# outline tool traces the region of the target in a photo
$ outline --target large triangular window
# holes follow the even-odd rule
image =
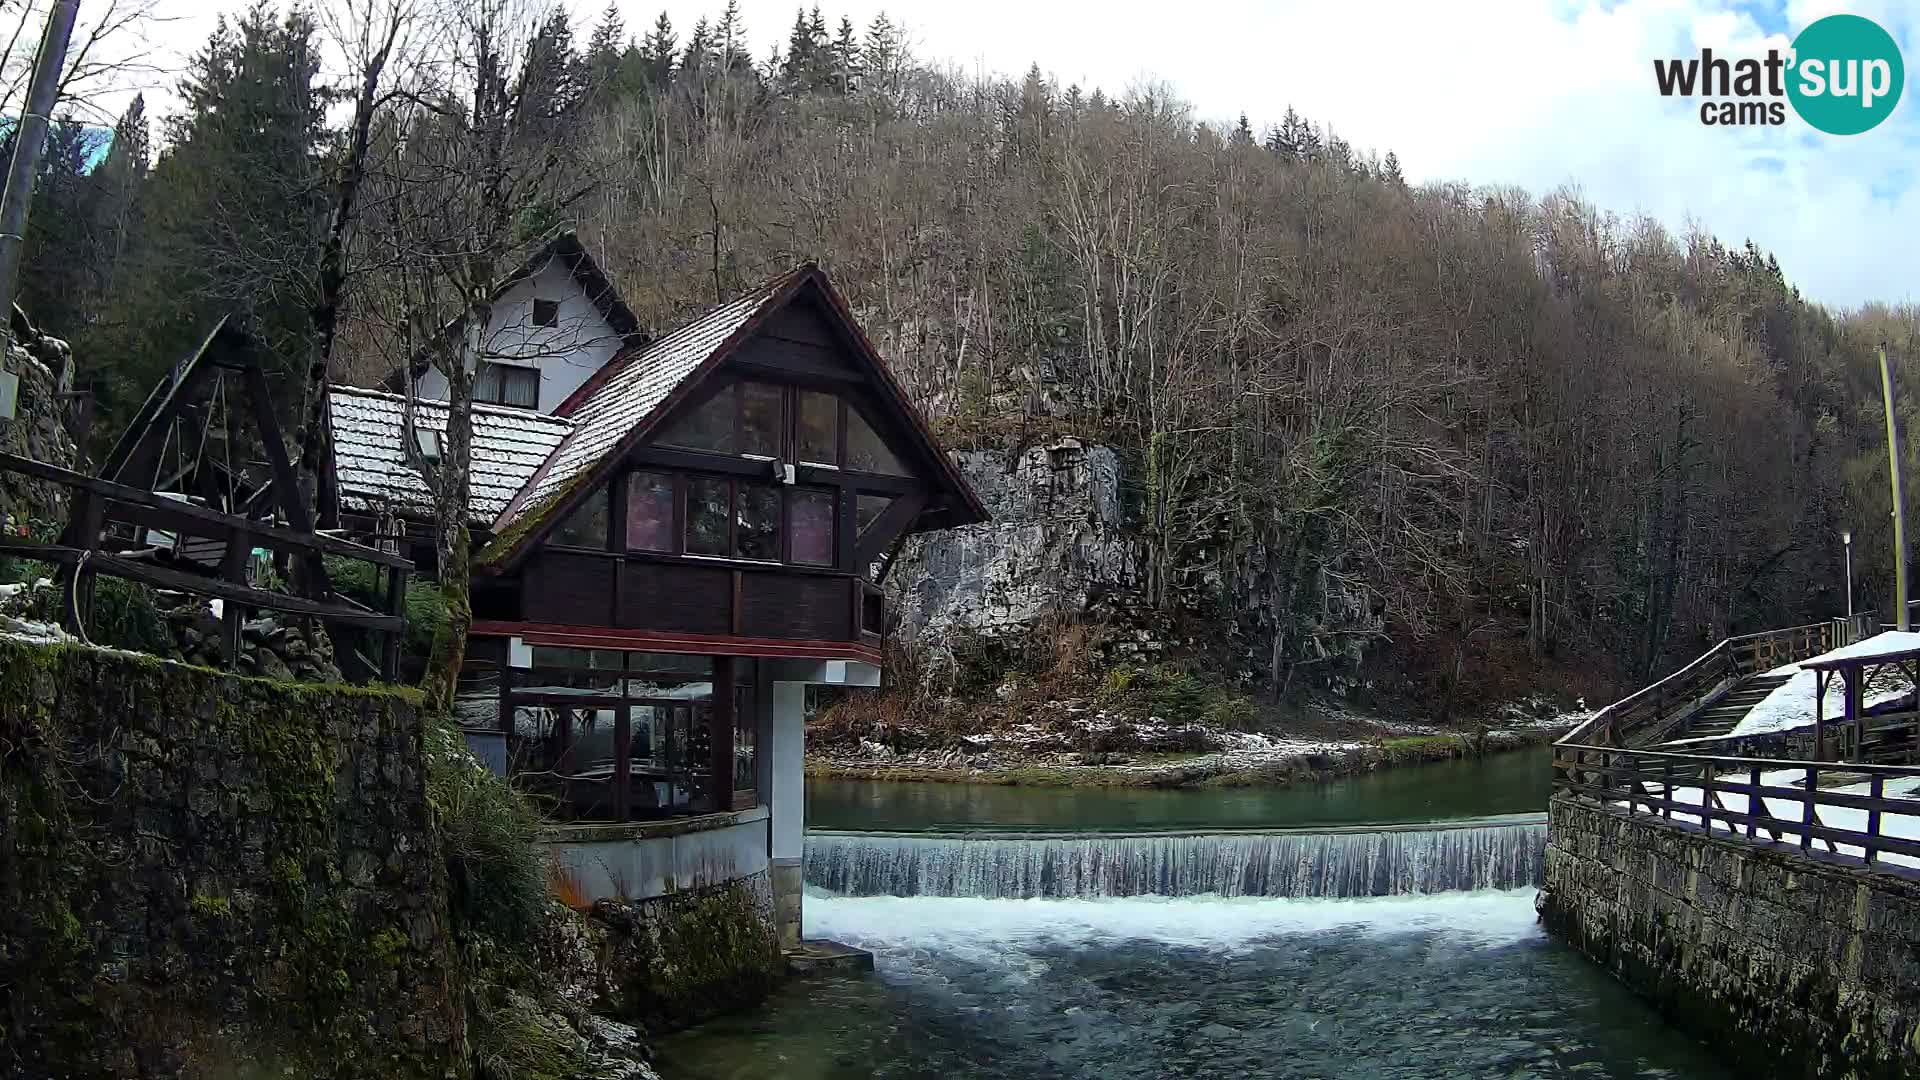
[[[847,430],[846,435],[846,459],[842,466],[848,470],[896,476],[912,475],[894,455],[886,443],[873,429],[856,409],[849,407],[846,411]]]

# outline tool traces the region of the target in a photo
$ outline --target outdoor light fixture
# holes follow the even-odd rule
[[[1844,553],[1846,596],[1846,609],[1848,617],[1852,618],[1854,614],[1851,572],[1851,529],[1843,529],[1842,534]]]

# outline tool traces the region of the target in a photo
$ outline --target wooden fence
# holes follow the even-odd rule
[[[1880,629],[1876,613],[1862,612],[1850,617],[1724,639],[1691,663],[1663,679],[1599,711],[1562,739],[1562,744],[1617,747],[1658,742],[1670,737],[1698,707],[1746,676],[1812,657],[1872,635]]]
[[[1556,795],[1580,796],[1634,814],[1701,825],[1715,832],[1859,857],[1872,864],[1887,854],[1920,861],[1920,799],[1906,793],[1916,787],[1896,781],[1920,781],[1920,767],[1726,757],[1562,743],[1553,749]],[[1778,813],[1768,800],[1793,804],[1786,813]],[[1851,790],[1820,789],[1821,778]],[[1799,772],[1797,779],[1777,774]]]
[[[321,533],[291,529],[271,521],[228,514],[17,455],[0,453],[0,469],[64,486],[71,491],[71,513],[61,542],[52,543],[12,537],[0,538],[0,553],[39,560],[63,567],[62,621],[69,631],[82,634],[91,608],[94,577],[101,573],[153,586],[222,600],[224,658],[230,667],[238,660],[245,609],[254,608],[319,618],[332,627],[360,628],[381,635],[380,673],[388,682],[397,678],[400,645],[405,633],[405,584],[413,563],[401,556]],[[112,521],[210,539],[224,546],[217,577],[163,565],[136,552],[103,547],[106,524]],[[255,546],[286,553],[318,587],[312,597],[256,589],[245,580],[246,562]],[[330,593],[321,561],[327,555],[359,560],[379,567],[380,601],[377,610]]]

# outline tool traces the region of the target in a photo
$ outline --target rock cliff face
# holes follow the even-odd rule
[[[1123,526],[1121,462],[1112,448],[1066,439],[1013,454],[983,449],[958,453],[959,463],[991,515],[990,523],[923,535],[906,546],[889,577],[904,633],[933,642],[958,630],[997,636],[1023,632],[1056,617],[1106,616],[1136,608],[1141,580],[1136,545]]]
[[[71,469],[76,457],[75,446],[61,422],[62,403],[55,395],[59,384],[55,372],[22,347],[8,347],[0,365],[19,380],[14,419],[0,419],[0,450]],[[32,522],[64,521],[67,502],[66,489],[50,483],[13,474],[0,474],[0,528],[16,530]],[[55,339],[41,337],[42,352],[51,355],[66,348]]]

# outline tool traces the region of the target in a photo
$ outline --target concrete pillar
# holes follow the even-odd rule
[[[767,799],[771,814],[770,881],[773,895],[774,919],[783,948],[796,947],[800,941],[803,888],[804,822],[804,684],[795,682],[773,682],[769,696],[770,736],[766,754],[770,764],[770,791]]]

